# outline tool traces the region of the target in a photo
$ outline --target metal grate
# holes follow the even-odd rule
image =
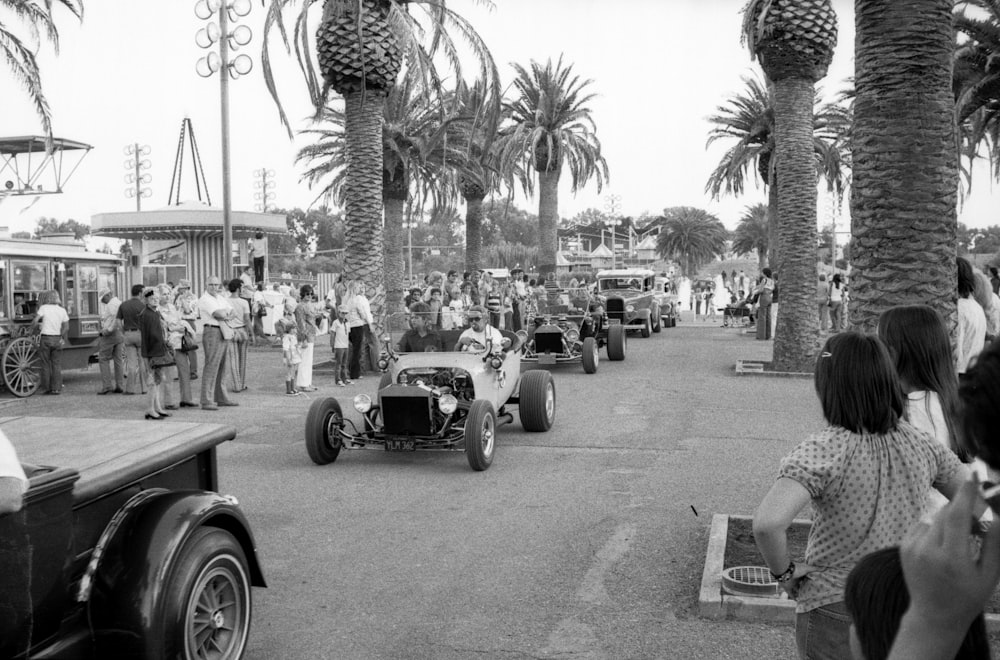
[[[779,584],[773,579],[768,568],[757,566],[741,566],[728,568],[723,571],[722,585],[725,592],[734,595],[766,597],[779,595],[781,591]]]

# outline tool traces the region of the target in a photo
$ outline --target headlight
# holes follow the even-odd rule
[[[496,370],[501,368],[503,364],[503,357],[495,355],[489,359],[489,363],[492,368]]]
[[[438,401],[438,406],[442,413],[450,415],[450,414],[454,413],[457,408],[458,401],[453,395],[445,394],[440,397]]]
[[[388,360],[384,357],[380,357],[377,362],[378,369],[381,371],[385,371],[388,367]]]
[[[366,413],[372,409],[372,401],[370,396],[364,394],[360,394],[354,397],[353,402],[354,408],[361,413]]]
[[[631,313],[635,311],[635,309],[634,305],[630,304],[626,306],[626,312]]]
[[[571,342],[575,342],[579,340],[580,334],[578,330],[574,328],[567,330],[565,334],[567,341]]]

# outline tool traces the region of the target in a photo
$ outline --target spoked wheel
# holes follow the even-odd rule
[[[338,432],[343,423],[343,417],[342,410],[337,400],[333,398],[322,398],[313,402],[307,414],[305,429],[305,439],[308,456],[318,465],[325,465],[335,461],[342,447],[342,443]]]
[[[19,337],[9,342],[2,352],[2,367],[4,383],[10,392],[16,396],[21,398],[30,396],[38,390],[40,383],[41,364],[37,346],[33,340],[27,337]]]

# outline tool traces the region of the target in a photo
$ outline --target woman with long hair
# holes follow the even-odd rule
[[[189,326],[182,319],[181,311],[171,302],[174,298],[172,288],[166,284],[160,284],[155,287],[155,294],[158,298],[157,310],[164,324],[165,340],[169,348],[174,354],[176,365],[163,368],[162,373],[164,383],[162,393],[163,410],[173,410],[178,408],[178,404],[174,404],[170,384],[176,379],[179,384],[179,401],[191,402],[190,389],[190,366],[187,353],[181,353],[181,339]],[[187,372],[182,376],[181,371]]]
[[[830,324],[830,328],[831,332],[839,332],[843,327],[843,314],[844,290],[842,277],[840,273],[835,273],[830,281],[828,292]]]
[[[69,317],[67,311],[62,307],[59,293],[55,290],[46,290],[39,295],[39,306],[32,324],[32,328],[38,327],[40,333],[38,351],[41,365],[40,376],[40,387],[46,394],[59,395],[62,391],[61,356],[63,348],[68,344]]]
[[[295,389],[302,392],[310,392],[316,390],[312,382],[314,348],[317,329],[316,321],[318,313],[316,296],[311,285],[303,284],[299,292],[299,302],[294,312],[294,316],[297,329],[301,358],[296,378]]]
[[[870,552],[901,543],[904,534],[920,519],[931,486],[950,498],[970,473],[953,452],[904,420],[904,398],[889,352],[879,338],[851,331],[830,336],[818,357],[815,370],[815,387],[828,427],[806,439],[781,461],[778,477],[756,511],[753,526],[756,543],[773,576],[796,603],[796,641],[800,658],[839,660],[850,657],[848,638],[849,619],[844,604],[844,587],[848,573],[858,560]],[[787,530],[797,513],[811,502],[815,512],[803,563],[794,562],[788,553]]]
[[[974,270],[970,262],[962,257],[957,257],[957,314],[958,320],[955,341],[954,358],[958,375],[964,374],[972,361],[984,349],[987,323],[984,309],[975,300],[974,296],[976,285]]]
[[[347,294],[344,303],[347,313],[350,346],[349,365],[349,376],[351,380],[357,380],[361,378],[361,355],[365,334],[365,328],[370,326],[373,322],[369,302],[363,293],[365,284],[360,280],[354,279],[348,283]]]

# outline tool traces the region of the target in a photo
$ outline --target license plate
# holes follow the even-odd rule
[[[543,354],[538,356],[538,364],[547,365],[553,365],[557,363],[556,356],[551,354]]]
[[[621,324],[621,320],[619,319],[609,319],[609,325],[614,325]]]
[[[386,451],[415,451],[415,440],[386,440],[385,445]]]

